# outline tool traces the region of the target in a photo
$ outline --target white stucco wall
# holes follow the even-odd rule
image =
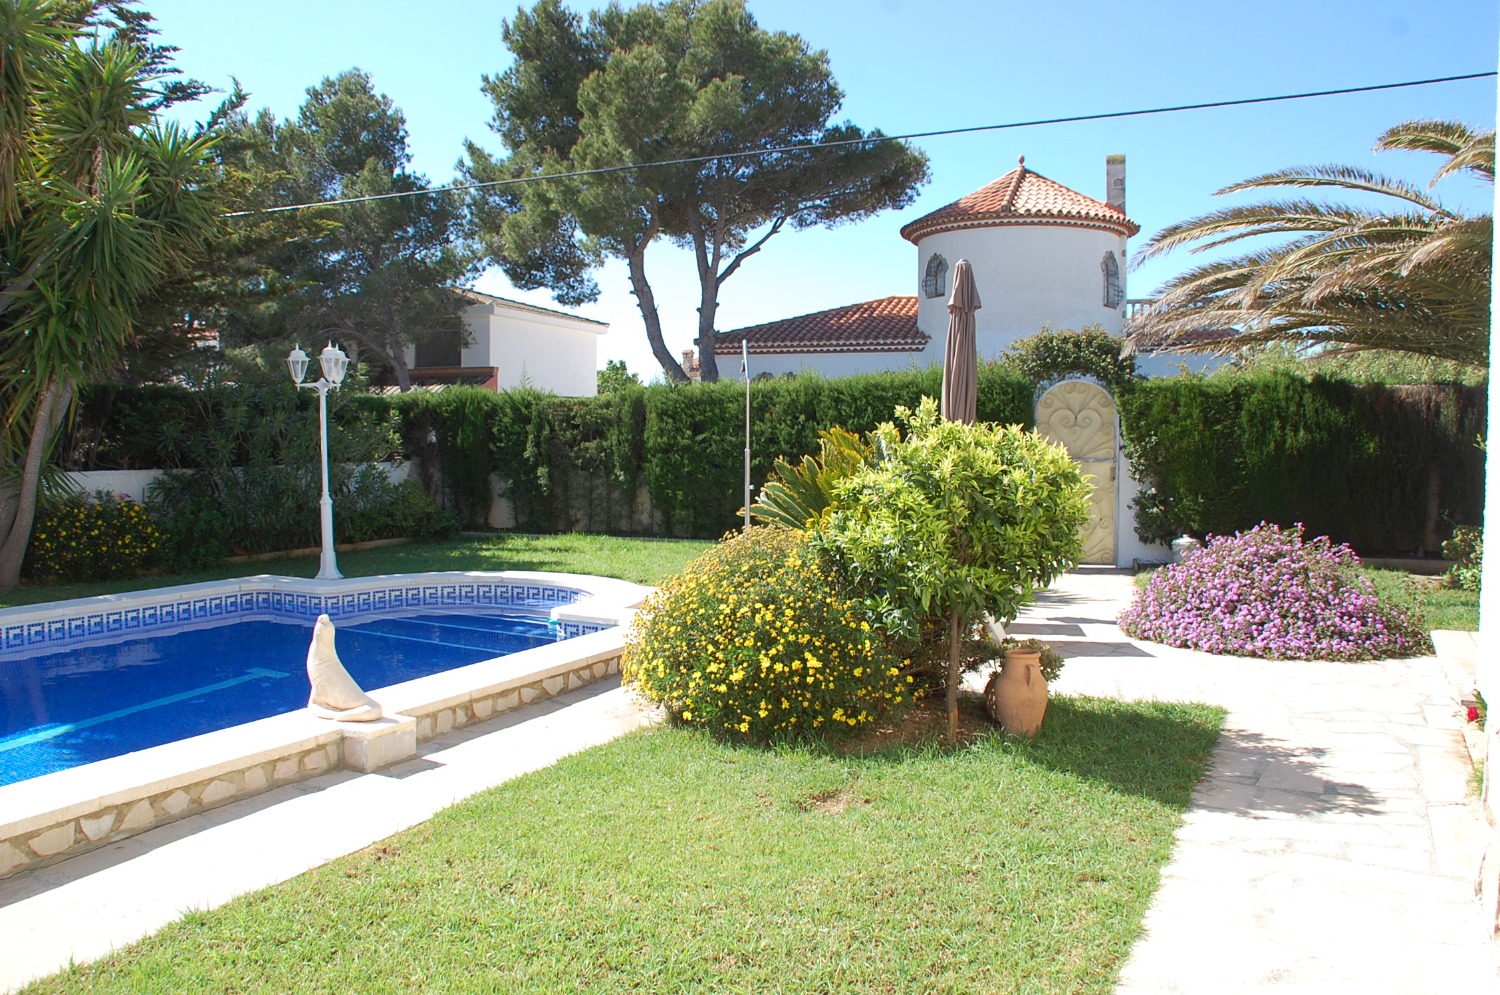
[[[492,366],[498,368],[498,388],[504,390],[526,385],[565,396],[595,396],[597,389],[597,358],[598,340],[608,327],[567,317],[495,306],[476,306],[468,309],[464,317],[473,342],[462,350],[463,366]]]
[[[504,303],[471,305],[462,312],[469,342],[461,349],[461,365],[468,367],[498,367],[498,389],[504,390],[524,385],[566,396],[595,396],[597,389],[597,360],[598,340],[608,329],[607,325],[565,315],[533,311],[520,307],[511,308]],[[405,353],[409,366],[415,363],[415,348],[408,346]]]
[[[1097,324],[1110,334],[1120,335],[1124,319],[1124,304],[1112,309],[1103,305],[1104,278],[1100,266],[1105,253],[1114,251],[1119,265],[1123,299],[1126,277],[1125,236],[1105,230],[1051,225],[1009,225],[940,232],[923,237],[917,245],[915,285],[919,292],[918,328],[931,337],[927,357],[941,364],[948,318],[947,303],[957,262],[966,258],[972,265],[982,306],[976,315],[977,346],[980,359],[992,359],[1015,340],[1036,334],[1045,324],[1058,331]],[[932,298],[921,295],[921,283],[932,254],[941,254],[949,265],[943,295]]]
[[[146,501],[151,485],[166,471],[159,469],[140,469],[133,470],[71,471],[64,474],[74,489],[82,493],[90,495],[101,490],[128,497],[138,502]],[[374,465],[384,470],[391,483],[399,484],[410,476],[410,464],[403,462],[381,462]]]
[[[475,329],[474,346],[463,349],[463,366],[496,366],[499,370],[499,389],[508,390],[523,384],[570,398],[591,398],[598,389],[598,339],[605,327],[592,324],[581,325],[566,318],[497,309],[485,317],[489,326],[486,336],[482,324]]]

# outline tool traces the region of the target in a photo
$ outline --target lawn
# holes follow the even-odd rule
[[[423,825],[285,883],[180,921],[131,948],[33,984],[24,992],[741,992],[1108,993],[1136,936],[1183,812],[1216,742],[1224,713],[1209,706],[1058,697],[1034,744],[990,734],[955,752],[928,746],[853,758],[803,746],[761,750],[726,745],[695,731],[665,728],[628,736],[455,805]]]
[[[539,536],[499,534],[488,536],[472,536],[339,553],[338,565],[345,577],[446,570],[530,570],[593,574],[653,585],[678,571],[712,543],[701,541],[646,539],[574,534]],[[0,594],[0,608],[270,573],[312,578],[320,567],[317,556],[223,564],[204,571],[91,583],[44,585],[27,584]]]
[[[1419,611],[1425,621],[1428,630],[1445,629],[1477,631],[1479,622],[1479,592],[1462,590],[1445,586],[1440,582],[1440,578],[1408,574],[1401,571],[1367,569],[1363,572],[1370,578],[1379,596],[1406,609]]]

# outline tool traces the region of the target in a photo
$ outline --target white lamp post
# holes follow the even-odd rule
[[[298,346],[288,355],[287,361],[291,376],[297,386],[317,390],[319,398],[322,492],[320,501],[321,521],[321,552],[320,567],[316,579],[341,579],[342,575],[337,569],[334,542],[332,502],[329,486],[327,395],[328,391],[339,387],[347,372],[348,356],[342,351],[329,343],[318,356],[323,375],[316,383],[303,383],[310,358]]]

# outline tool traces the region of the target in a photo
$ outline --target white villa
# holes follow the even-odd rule
[[[463,343],[457,334],[407,346],[406,358],[414,384],[469,383],[499,391],[526,385],[565,396],[595,396],[597,388],[597,340],[609,330],[607,323],[467,289],[458,292],[468,301],[463,314],[468,345]]]

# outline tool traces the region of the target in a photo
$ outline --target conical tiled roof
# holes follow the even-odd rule
[[[1019,166],[990,184],[912,222],[901,228],[901,236],[914,243],[933,232],[963,228],[1023,224],[1054,224],[1101,228],[1117,231],[1128,237],[1139,233],[1140,227],[1117,208],[1079,193],[1026,168],[1022,157]]]

